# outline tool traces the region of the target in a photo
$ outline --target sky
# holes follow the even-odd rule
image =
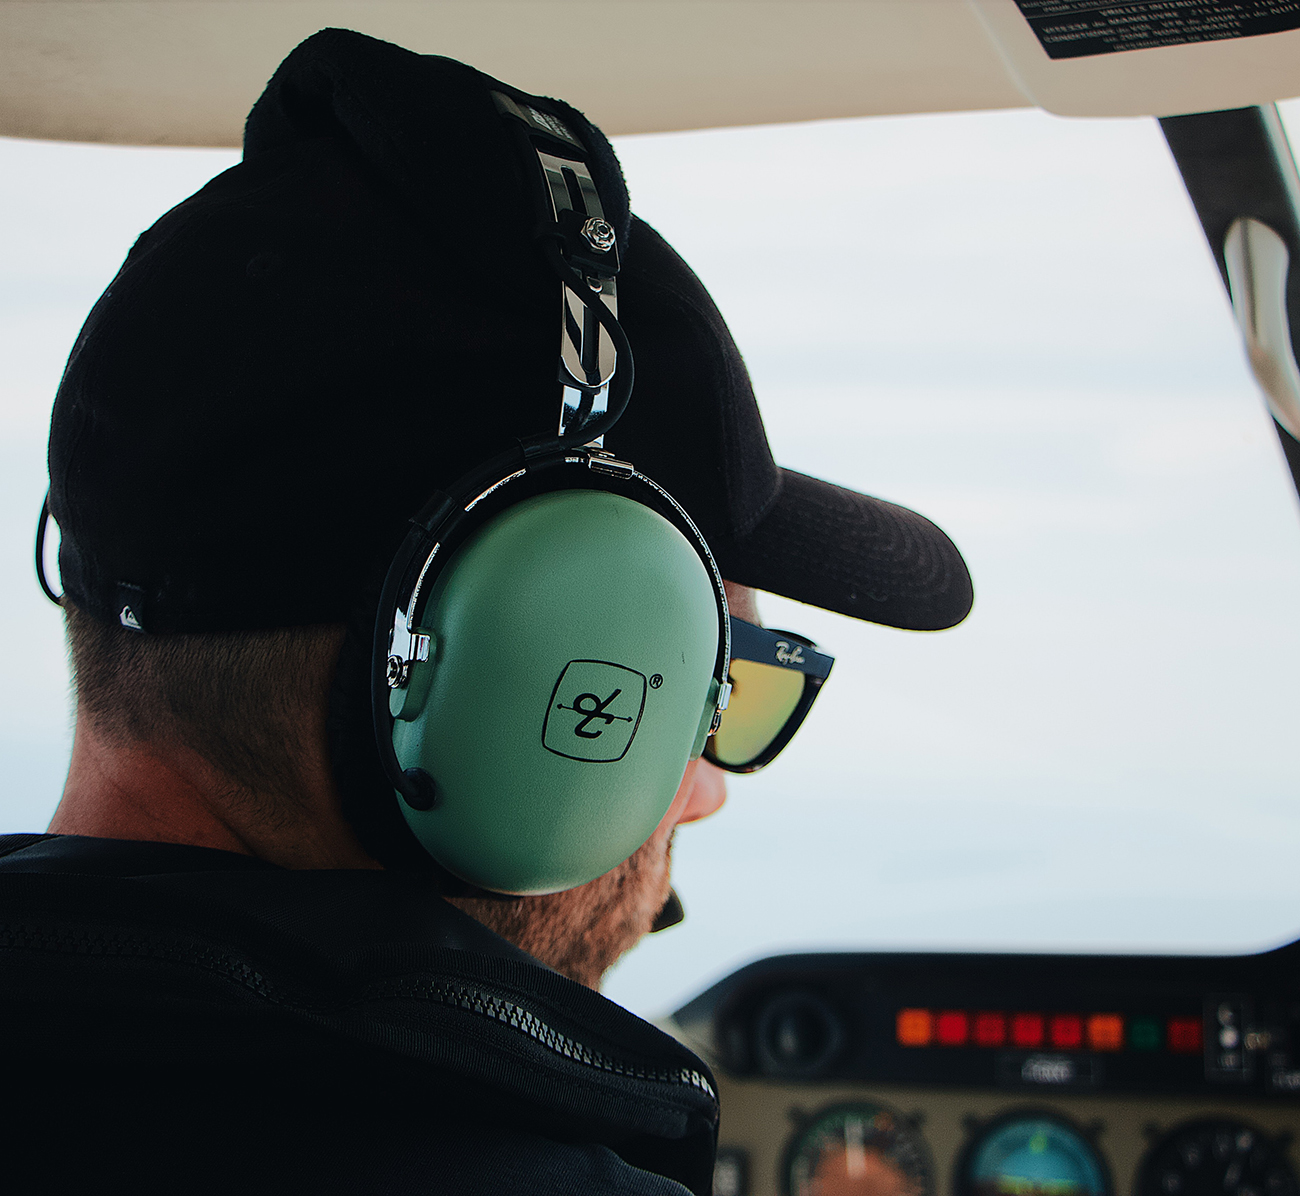
[[[764,595],[764,621],[810,635],[838,657],[835,671],[799,737],[765,773],[733,779],[725,808],[677,835],[674,872],[688,920],[634,950],[610,975],[606,993],[642,1014],[663,1014],[742,963],[774,952],[805,949],[1254,950],[1300,934],[1300,760],[1296,754],[1300,512],[1268,417],[1246,369],[1227,300],[1158,128],[1152,120],[1079,120],[1015,111],[889,118],[624,138],[617,143],[636,209],[691,261],[726,315],[750,369],[779,462],[917,508],[945,528],[964,551],[976,582],[976,608],[960,628],[935,634],[888,630]],[[0,832],[42,829],[56,803],[69,753],[71,712],[59,613],[40,596],[30,566],[51,401],[78,326],[139,231],[236,157],[228,152],[71,146],[0,140],[0,596],[6,634],[0,664]]]

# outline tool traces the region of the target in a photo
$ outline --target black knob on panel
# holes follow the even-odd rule
[[[841,1050],[844,1040],[844,1031],[839,1017],[825,1000],[809,992],[796,991],[781,993],[768,999],[760,1008],[755,1021],[756,1053],[761,1070],[772,1075],[795,1077],[811,1076],[824,1069]]]

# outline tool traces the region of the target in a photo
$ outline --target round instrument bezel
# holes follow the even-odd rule
[[[1097,1165],[1103,1188],[1097,1196],[1115,1196],[1114,1181],[1109,1161],[1097,1141],[1097,1129],[1082,1124],[1056,1109],[1040,1105],[1017,1105],[972,1125],[954,1163],[952,1186],[953,1196],[977,1196],[972,1171],[979,1150],[996,1135],[1015,1123],[1027,1121],[1046,1121],[1075,1136],[1089,1150]]]
[[[1174,1146],[1177,1139],[1191,1132],[1228,1128],[1236,1135],[1245,1130],[1254,1135],[1258,1143],[1268,1149],[1285,1171],[1291,1185],[1290,1196],[1300,1194],[1300,1181],[1290,1158],[1286,1142],[1257,1125],[1234,1115],[1225,1114],[1193,1117],[1176,1123],[1154,1137],[1138,1164],[1134,1187],[1135,1196],[1170,1196],[1153,1174],[1159,1156],[1166,1150]],[[1274,1196],[1265,1189],[1259,1196]]]
[[[932,1151],[915,1119],[904,1114],[885,1101],[864,1098],[838,1101],[824,1106],[801,1120],[782,1152],[780,1167],[780,1190],[784,1196],[799,1196],[794,1184],[792,1172],[796,1160],[814,1132],[819,1126],[837,1116],[856,1110],[871,1109],[875,1114],[886,1113],[893,1119],[894,1127],[891,1132],[897,1137],[905,1137],[914,1148],[921,1164],[923,1184],[917,1196],[937,1196],[937,1178]]]

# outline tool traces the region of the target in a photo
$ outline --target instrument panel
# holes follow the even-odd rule
[[[778,1084],[718,1077],[723,1111],[715,1196],[1295,1196],[1296,1154],[1292,1140],[1300,1110],[1246,1102],[1211,1103],[1184,1099],[1111,1098],[1079,1095],[1029,1101],[997,1093],[935,1091],[911,1086]],[[882,1110],[897,1127],[881,1136],[874,1123]]]
[[[1300,1132],[1300,945],[1260,955],[1235,957],[841,954],[789,956],[760,961],[730,976],[675,1014],[669,1028],[711,1060],[718,1078],[722,1115],[716,1196],[1300,1196],[1295,1138]]]

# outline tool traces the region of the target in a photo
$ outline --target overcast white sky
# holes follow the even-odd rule
[[[641,1012],[663,1012],[738,964],[770,951],[827,947],[1229,950],[1280,942],[1300,931],[1300,760],[1295,752],[1300,654],[1300,518],[1270,425],[1244,366],[1220,283],[1154,121],[1069,121],[1030,111],[895,118],[622,139],[618,144],[637,210],[673,242],[710,286],[747,357],[779,461],[919,508],[951,532],[973,567],[978,605],[964,626],[940,635],[902,634],[771,599],[766,620],[813,634],[840,662],[801,737],[766,774],[735,780],[722,813],[679,834],[676,873],[689,920],[640,947],[611,977],[608,993]],[[140,229],[233,160],[232,154],[0,142],[0,600],[6,632],[0,668],[0,831],[43,828],[67,767],[69,713],[59,620],[31,580],[30,543],[44,485],[44,436],[55,385],[80,322]]]

